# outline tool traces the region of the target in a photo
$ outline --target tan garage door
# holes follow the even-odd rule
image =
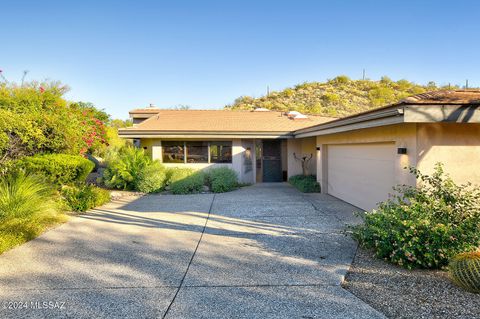
[[[375,208],[377,203],[386,199],[391,192],[394,185],[394,171],[395,149],[394,143],[379,143],[377,144],[358,144],[336,145],[328,145],[328,161],[327,165],[328,175],[328,193],[343,200],[363,209],[368,210]]]

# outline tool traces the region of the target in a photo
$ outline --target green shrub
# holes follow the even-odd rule
[[[89,184],[85,184],[77,186],[64,186],[61,191],[63,197],[69,209],[76,212],[83,212],[95,207],[100,206],[110,201],[110,192],[106,190],[99,188]]]
[[[80,156],[64,154],[43,154],[30,157],[25,157],[19,160],[15,164],[16,168],[22,169],[31,174],[42,174],[48,182],[59,185],[63,185],[78,182],[85,182],[86,178],[92,171],[94,167],[94,163]]]
[[[228,192],[238,188],[239,183],[238,182],[238,178],[236,172],[230,168],[226,167],[220,167],[218,168],[213,168],[209,170],[206,174],[205,179],[207,185],[208,185],[212,192],[217,193]]]
[[[468,252],[457,255],[453,257],[449,264],[449,273],[450,277],[455,284],[463,288],[468,291],[475,293],[480,293],[480,250],[475,252]]]
[[[152,162],[150,158],[144,154],[144,150],[130,146],[121,148],[118,152],[111,153],[106,160],[107,166],[103,173],[103,182],[107,187],[128,190],[135,190],[137,182],[142,171]]]
[[[364,246],[375,250],[377,256],[399,265],[409,268],[440,268],[446,266],[450,258],[459,253],[474,250],[480,245],[480,189],[472,188],[470,184],[458,186],[443,171],[442,164],[437,164],[433,176],[423,175],[416,169],[410,169],[419,181],[419,187],[401,186],[395,188],[397,193],[386,201],[379,204],[379,208],[365,215],[365,224],[354,227],[353,232],[355,238]]]
[[[289,178],[289,183],[293,186],[295,187],[302,192],[307,193],[321,192],[320,191],[320,186],[316,179],[316,175],[310,175],[306,176],[302,175],[296,175]]]
[[[198,193],[202,191],[205,184],[205,177],[204,173],[196,171],[189,169],[174,169],[169,171],[169,183],[170,191],[174,194],[187,194]]]
[[[141,192],[148,193],[153,193],[161,191],[165,188],[167,179],[166,169],[164,167],[161,163],[157,161],[153,161],[150,165],[146,166],[139,174],[137,178],[136,185],[136,189]]]
[[[175,182],[183,179],[189,176],[195,174],[196,170],[188,168],[170,167],[172,168],[167,168],[166,173],[167,185],[170,185]]]

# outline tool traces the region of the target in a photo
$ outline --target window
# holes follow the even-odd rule
[[[194,142],[186,142],[187,158],[187,163],[208,163],[208,142],[196,141],[192,141]]]
[[[162,147],[163,153],[162,157],[164,163],[232,163],[232,142],[226,141],[214,141],[210,142],[202,141],[190,141],[186,142],[182,141],[162,141]]]
[[[162,143],[163,157],[163,162],[166,163],[184,163],[185,159],[185,146],[184,142],[176,141],[163,141]]]
[[[210,162],[213,163],[231,163],[232,161],[232,143],[230,142],[210,142]]]

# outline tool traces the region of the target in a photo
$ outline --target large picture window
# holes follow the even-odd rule
[[[213,141],[209,142],[205,141],[162,141],[162,157],[164,163],[232,163],[232,142],[226,141]]]
[[[162,143],[163,157],[163,162],[166,163],[184,163],[185,161],[185,143],[181,141],[163,141]]]
[[[196,141],[192,141],[194,142],[186,142],[187,158],[187,163],[208,163],[208,142]]]
[[[210,159],[211,163],[231,163],[232,161],[232,143],[230,142],[210,142]]]

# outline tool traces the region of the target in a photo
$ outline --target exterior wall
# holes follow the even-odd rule
[[[316,138],[317,145],[320,149],[317,153],[317,179],[321,185],[322,192],[326,192],[328,188],[328,175],[327,177],[328,163],[327,159],[328,151],[328,145],[333,144],[354,144],[391,142],[395,144],[395,148],[407,148],[407,154],[401,155],[395,154],[394,174],[395,178],[395,184],[399,184],[416,185],[415,177],[411,175],[404,167],[417,166],[417,142],[416,133],[417,129],[416,124],[399,124],[393,125],[334,134],[318,136]]]
[[[454,123],[432,123],[430,124],[418,124],[417,132],[418,154],[418,167],[422,173],[430,174],[433,170],[435,163],[442,162],[446,171],[456,183],[463,184],[469,182],[480,185],[480,172],[479,168],[480,152],[480,124],[472,123],[466,123],[462,124]]]
[[[216,167],[228,167],[233,169],[237,172],[240,182],[245,183],[254,183],[255,179],[254,164],[254,147],[253,140],[232,139],[232,163],[163,163],[167,167],[192,168],[192,169],[201,170]],[[156,159],[162,162],[162,152],[161,139],[140,139],[140,147],[145,148],[145,153],[152,157],[152,159]],[[251,169],[248,171],[248,160],[246,159],[247,149],[250,148],[252,159]],[[183,140],[194,140],[192,139],[180,139]],[[180,140],[179,138],[174,140]]]
[[[302,167],[301,162],[295,159],[294,152],[298,157],[313,154],[313,157],[310,161],[308,167],[308,173],[313,175],[317,174],[317,166],[316,164],[317,160],[316,141],[316,137],[310,137],[306,138],[291,139],[287,140],[287,163],[288,177],[302,174]]]

